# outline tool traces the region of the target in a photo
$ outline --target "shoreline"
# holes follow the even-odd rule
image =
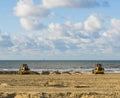
[[[93,68],[94,67],[90,68],[73,68],[59,69],[54,68],[56,69],[48,69],[50,68],[46,69],[34,69],[30,68],[30,69],[32,72],[41,73],[46,71],[47,72],[53,73],[58,71],[59,73],[68,72],[82,72],[80,73],[92,72]],[[120,68],[103,68],[105,69],[105,73],[120,73]],[[20,68],[16,69],[0,69],[0,73],[6,72],[10,72],[13,73],[11,72],[15,73],[20,70],[18,69]]]
[[[87,73],[92,74],[92,72],[87,72],[73,71],[62,71],[64,72],[58,71],[44,71],[40,72],[36,71],[29,71],[31,72],[27,75],[44,75],[57,74],[55,75],[60,74],[86,74]],[[0,76],[2,73],[2,75],[7,74],[10,75],[8,74],[12,75],[11,74],[15,75],[13,74],[18,75],[19,75],[19,71],[10,71],[0,70]],[[120,72],[106,72],[103,74],[120,74]]]

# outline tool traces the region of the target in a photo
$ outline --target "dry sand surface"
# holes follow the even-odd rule
[[[120,75],[119,73],[115,73],[97,74],[97,75],[89,73],[66,73],[62,74],[58,74],[40,75],[26,75],[4,74],[0,74],[0,98],[120,98]]]

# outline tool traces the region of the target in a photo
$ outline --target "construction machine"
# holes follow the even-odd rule
[[[27,64],[22,64],[22,65],[19,70],[19,74],[30,74],[30,69]]]
[[[104,74],[104,69],[102,64],[95,64],[95,67],[92,71],[92,73],[97,74]]]

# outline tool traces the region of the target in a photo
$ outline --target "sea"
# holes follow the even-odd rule
[[[52,72],[56,71],[63,72],[69,71],[70,72],[91,72],[94,67],[96,63],[99,63],[103,65],[105,70],[105,72],[109,73],[113,72],[111,73],[120,73],[120,60],[0,60],[0,71],[19,71],[20,66],[23,64],[28,64],[29,68],[33,71],[35,71],[41,73],[43,71],[48,71]]]

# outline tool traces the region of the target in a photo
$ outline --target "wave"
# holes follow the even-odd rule
[[[71,68],[67,69],[31,69],[31,71],[35,71],[40,73],[44,71],[55,72],[55,71],[64,72],[92,72],[92,68],[80,68],[76,69],[74,68]],[[108,73],[112,73],[110,72],[115,73],[120,73],[120,68],[105,68],[105,72]],[[19,69],[12,69],[8,68],[10,69],[5,68],[4,69],[0,69],[0,71],[19,71]]]

